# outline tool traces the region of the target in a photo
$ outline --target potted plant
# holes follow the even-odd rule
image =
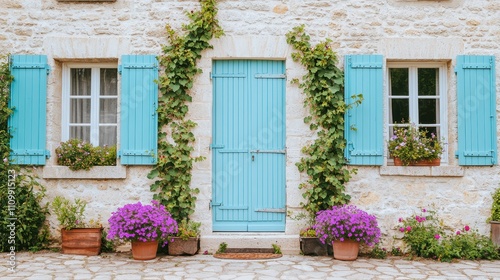
[[[432,133],[429,134],[426,130],[417,128],[415,124],[410,124],[403,127],[394,127],[394,133],[388,142],[388,149],[389,153],[394,159],[394,165],[402,165],[409,166],[407,165],[439,166],[441,155],[443,152],[443,145],[436,135]]]
[[[174,234],[178,231],[177,223],[163,205],[153,199],[152,205],[144,205],[140,202],[133,204],[127,204],[113,212],[108,221],[110,226],[107,239],[117,239],[123,241],[130,241],[132,246],[132,254],[134,259],[139,260],[144,260],[155,259],[159,242],[164,246],[168,241],[168,237]]]
[[[492,242],[498,246],[500,246],[500,188],[498,188],[493,194],[492,198],[493,198],[491,210],[491,215],[488,220],[491,226],[491,236]]]
[[[324,244],[332,242],[333,248],[333,254],[335,259],[344,260],[356,260],[359,250],[359,246],[361,242],[369,246],[373,246],[374,244],[378,243],[381,233],[375,216],[369,214],[353,205],[343,205],[339,206],[333,206],[331,209],[319,211],[316,216],[316,220],[313,228],[320,239]]]
[[[51,204],[51,208],[56,215],[61,227],[61,234],[62,254],[99,255],[101,247],[102,225],[97,221],[91,220],[88,222],[84,222],[84,215],[86,204],[85,200],[75,199],[73,203],[69,200],[60,196],[56,196]]]
[[[311,255],[324,256],[328,255],[328,246],[320,241],[320,240],[317,236],[316,232],[312,226],[305,228],[300,231],[300,247],[302,254],[307,255]]]
[[[176,235],[169,237],[170,241],[171,241],[168,246],[168,254],[177,256],[180,255],[193,255],[197,253],[200,247],[200,240],[199,236],[201,223],[199,222],[195,222],[190,220],[184,219],[178,225],[178,231]]]

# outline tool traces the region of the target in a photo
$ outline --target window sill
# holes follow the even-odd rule
[[[97,166],[92,168],[88,171],[83,170],[75,171],[70,170],[67,166],[45,166],[43,169],[43,173],[42,178],[47,179],[125,179],[127,176],[127,167],[120,165],[115,166]]]
[[[454,166],[435,166],[431,167],[413,166],[382,166],[379,171],[381,176],[416,176],[439,177],[463,177],[466,170],[462,167]]]

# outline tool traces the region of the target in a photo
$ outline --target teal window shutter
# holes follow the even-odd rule
[[[459,165],[470,165],[475,166],[488,165],[493,165],[497,163],[497,154],[496,111],[495,74],[495,56],[461,55],[457,57],[457,63],[455,71],[457,76],[458,147],[457,155],[459,161]]]
[[[345,136],[346,142],[345,157],[350,165],[382,165],[384,148],[383,133],[383,55],[347,55],[345,58],[345,100],[348,105],[354,102],[351,96],[359,94],[363,94],[363,100],[361,104],[348,109],[345,115]]]
[[[8,122],[11,134],[10,147],[11,148],[10,159],[13,164],[24,165],[45,165],[46,158],[50,156],[50,152],[46,148],[46,111],[47,77],[50,69],[47,63],[47,56],[43,55],[11,55],[10,69],[14,79],[11,85],[10,92],[10,102],[9,107],[13,109],[13,113],[10,117]]]
[[[118,154],[121,159],[121,164],[126,165],[152,165],[156,163],[157,159],[158,115],[157,117],[158,91],[158,87],[155,81],[158,77],[158,63],[155,55],[123,55],[121,58],[121,64],[119,68],[121,75],[120,131],[120,150]]]

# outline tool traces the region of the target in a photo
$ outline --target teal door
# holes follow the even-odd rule
[[[213,195],[211,204],[213,213],[213,231],[285,231],[286,202],[285,183],[285,66],[284,61],[223,60],[214,61],[212,75],[214,97],[213,102],[213,136],[211,145],[213,158]]]

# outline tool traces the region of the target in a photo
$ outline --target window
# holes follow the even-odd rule
[[[95,146],[113,145],[117,145],[117,125],[118,121],[117,112],[118,101],[117,86],[117,65],[112,63],[108,64],[86,64],[68,63],[63,65],[62,116],[62,141],[74,138],[80,139],[91,143]]]
[[[447,76],[445,63],[407,63],[388,63],[388,132],[388,137],[392,136],[394,127],[409,122],[413,123],[418,127],[436,135],[447,143],[447,124],[446,111]],[[447,152],[444,151],[442,161],[447,161]]]

